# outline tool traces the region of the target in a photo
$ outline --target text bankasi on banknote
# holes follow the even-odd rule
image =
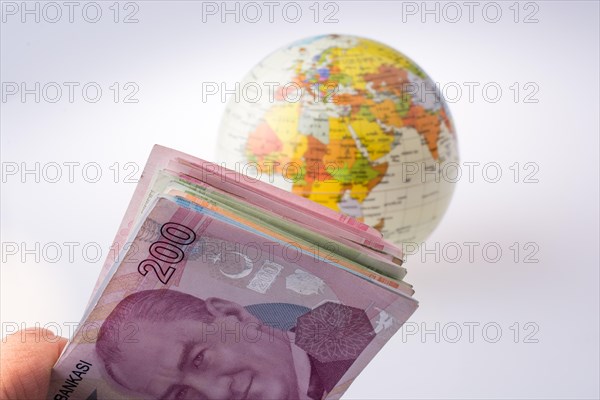
[[[359,223],[260,182],[249,183],[248,178],[171,149],[155,146],[117,236],[121,250],[118,259],[106,262],[81,323],[53,369],[48,399],[60,400],[73,399],[339,399],[360,372],[417,308],[410,286],[401,280],[405,271],[394,260],[401,251]],[[274,223],[278,215],[286,223]]]

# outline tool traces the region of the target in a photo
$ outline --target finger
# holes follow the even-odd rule
[[[44,399],[47,394],[51,370],[67,342],[64,338],[54,335],[51,331],[38,328],[30,328],[5,337],[0,345],[0,400],[33,399]]]

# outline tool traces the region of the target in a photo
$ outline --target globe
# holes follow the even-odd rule
[[[217,158],[228,167],[270,183],[355,218],[380,230],[385,238],[396,244],[419,243],[426,239],[438,224],[449,204],[459,172],[457,143],[454,125],[448,108],[436,85],[418,65],[400,52],[384,44],[364,38],[344,35],[327,35],[307,38],[277,50],[259,62],[235,88],[235,96],[231,94],[219,128]]]

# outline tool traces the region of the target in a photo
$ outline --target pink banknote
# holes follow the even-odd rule
[[[388,288],[280,238],[270,236],[209,209],[173,196],[153,197],[135,226],[128,227],[124,240],[132,243],[116,262],[107,266],[84,319],[53,370],[48,399],[336,399],[341,397],[353,380],[417,308],[416,300]]]

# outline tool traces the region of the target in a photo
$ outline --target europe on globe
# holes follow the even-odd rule
[[[256,65],[238,85],[238,95],[230,99],[221,122],[217,153],[218,159],[230,168],[249,173],[248,165],[252,165],[256,177],[355,218],[379,229],[386,239],[400,245],[407,242],[421,243],[436,227],[448,206],[456,181],[445,171],[459,163],[455,129],[448,107],[435,84],[417,64],[393,48],[369,39],[345,35],[323,35],[302,40],[273,52]]]

